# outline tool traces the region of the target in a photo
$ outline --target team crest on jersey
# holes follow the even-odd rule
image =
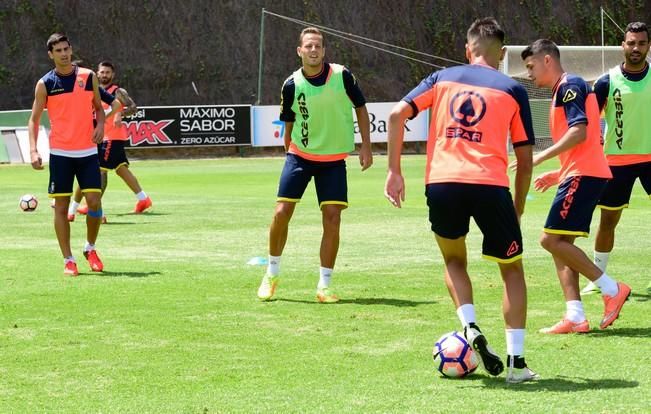
[[[83,88],[85,85],[84,80],[80,77],[78,77],[77,80],[77,82],[80,88]]]
[[[478,124],[485,114],[486,110],[486,103],[482,95],[472,91],[462,91],[453,96],[449,107],[451,118],[462,126],[446,127],[446,138],[459,138],[474,142],[481,142],[483,133],[474,129],[465,129]]]
[[[458,122],[465,127],[475,126],[484,117],[486,110],[486,102],[481,94],[471,91],[463,91],[456,94],[452,99],[450,105],[450,114],[454,120]]]
[[[570,89],[568,89],[562,99],[563,104],[564,103],[567,103],[577,98],[577,94],[574,90]]]

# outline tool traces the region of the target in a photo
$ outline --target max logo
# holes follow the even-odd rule
[[[158,121],[141,121],[129,122],[127,125],[127,134],[133,147],[144,143],[151,145],[162,144],[173,144],[173,142],[169,136],[163,131],[165,127],[171,124],[174,120],[162,120]]]

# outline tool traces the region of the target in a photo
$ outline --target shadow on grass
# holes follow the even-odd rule
[[[625,337],[644,337],[648,338],[651,337],[651,327],[627,328],[616,328],[611,327],[601,330],[594,330],[588,333],[582,335],[598,337],[620,336]]]
[[[118,272],[104,271],[96,275],[110,277],[132,277],[136,278],[153,276],[162,274],[158,271],[148,272]]]
[[[543,378],[539,380],[517,384],[510,384],[506,383],[503,377],[491,377],[483,376],[481,378],[485,386],[493,388],[503,388],[512,391],[538,392],[543,391],[568,392],[575,392],[589,390],[620,389],[639,387],[639,382],[620,379],[594,379],[575,377],[559,376],[551,378]]]
[[[415,301],[399,299],[385,298],[356,298],[352,299],[341,299],[337,304],[329,304],[329,306],[335,305],[336,306],[352,304],[363,305],[380,305],[402,307],[413,307],[422,305],[435,304],[435,301]],[[303,300],[279,298],[273,301],[313,304],[323,305],[315,300]]]
[[[632,292],[630,296],[632,298],[636,301],[643,302],[651,300],[651,294],[643,294]]]
[[[139,213],[129,212],[127,213],[119,213],[111,214],[111,215],[119,217],[126,216],[163,216],[171,215],[168,213],[149,212]]]

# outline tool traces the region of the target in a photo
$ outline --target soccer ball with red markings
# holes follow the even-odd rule
[[[477,355],[470,346],[461,333],[454,331],[444,335],[436,341],[433,350],[433,357],[438,371],[446,377],[456,378],[460,378],[475,372],[479,362]]]
[[[36,209],[38,205],[38,201],[36,197],[34,195],[30,194],[25,194],[20,198],[19,205],[20,209],[25,212],[31,212],[35,210]]]

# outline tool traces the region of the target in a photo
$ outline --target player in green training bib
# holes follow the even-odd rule
[[[357,117],[362,143],[359,152],[359,160],[362,170],[369,168],[373,162],[370,140],[370,123],[365,99],[354,76],[345,66],[324,62],[325,51],[323,34],[317,29],[310,27],[301,31],[297,53],[303,65],[285,80],[282,88],[280,120],[285,123],[283,138],[287,154],[279,185],[277,203],[269,234],[269,264],[257,293],[259,300],[269,300],[273,298],[279,279],[280,259],[288,236],[288,227],[296,205],[301,198],[309,182],[314,178],[317,196],[322,215],[323,231],[320,250],[320,266],[316,297],[320,303],[334,303],[339,300],[330,287],[330,282],[338,250],[341,212],[348,204],[347,194],[346,157],[355,148],[353,110]]]
[[[609,182],[598,204],[601,210],[601,217],[594,248],[594,263],[605,272],[610,253],[614,248],[615,230],[621,218],[623,209],[628,207],[635,180],[639,179],[646,193],[651,197],[651,117],[647,114],[651,103],[651,75],[649,75],[649,65],[646,58],[649,50],[649,33],[646,23],[634,22],[627,25],[624,40],[622,44],[625,60],[622,64],[611,69],[594,83],[594,90],[600,107],[603,111],[606,121],[604,149],[613,177]],[[585,295],[599,290],[590,282],[581,292]],[[651,283],[647,288],[651,292]]]

